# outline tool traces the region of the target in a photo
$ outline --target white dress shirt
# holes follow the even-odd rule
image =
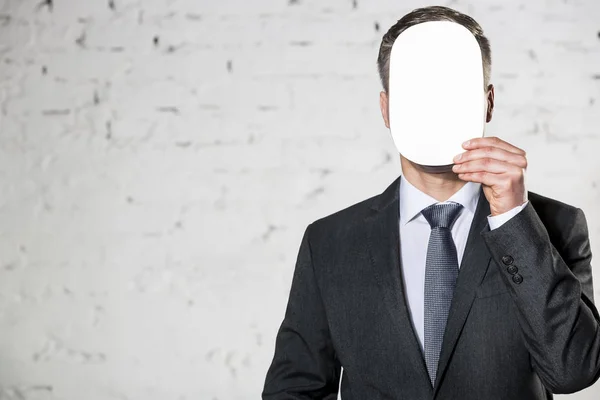
[[[451,229],[451,233],[456,247],[459,267],[463,256],[469,231],[472,223],[479,198],[481,183],[468,182],[445,202],[440,202],[419,190],[401,175],[401,182],[399,192],[399,207],[400,219],[399,223],[400,243],[400,250],[404,280],[404,286],[412,321],[418,335],[423,350],[424,344],[424,284],[427,249],[431,230],[430,225],[421,213],[424,208],[432,204],[438,203],[457,202],[464,206]],[[491,230],[499,227],[522,210],[527,205],[528,200],[524,204],[497,216],[487,215],[488,222]]]

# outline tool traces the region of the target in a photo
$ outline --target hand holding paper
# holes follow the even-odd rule
[[[524,204],[527,200],[527,192],[525,188],[525,170],[527,166],[526,152],[521,149],[497,137],[486,137],[482,138],[475,138],[464,143],[463,147],[469,151],[457,155],[454,159],[455,164],[451,170],[457,173],[459,178],[464,180],[482,183],[485,196],[489,202],[492,216],[498,215],[510,210],[515,207]]]
[[[488,92],[485,86],[480,47],[472,33],[460,24],[448,21],[431,21],[412,26],[398,36],[391,50],[389,90],[389,126],[395,145],[402,156],[414,163],[424,166],[449,166],[455,163],[452,169],[462,180],[482,183],[485,196],[489,202],[492,216],[496,216],[527,202],[524,178],[527,162],[524,151],[496,137],[483,137],[488,116]],[[469,150],[460,157],[456,155],[464,149]],[[490,97],[493,103],[493,90]]]

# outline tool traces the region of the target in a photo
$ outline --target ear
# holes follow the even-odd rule
[[[486,122],[490,122],[491,121],[494,107],[494,86],[491,84],[488,85],[487,94],[487,109]]]
[[[380,107],[383,119],[384,119],[385,126],[389,129],[390,128],[389,121],[389,117],[388,110],[389,112],[388,103],[388,96],[386,92],[381,90],[380,95]]]

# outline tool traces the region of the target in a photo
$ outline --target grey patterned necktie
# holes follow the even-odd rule
[[[442,345],[443,337],[458,273],[458,259],[455,245],[451,233],[451,229],[463,206],[458,203],[451,202],[443,204],[437,203],[425,208],[421,212],[429,223],[431,228],[427,252],[424,292],[424,348],[425,358],[432,385],[435,384],[437,368]]]

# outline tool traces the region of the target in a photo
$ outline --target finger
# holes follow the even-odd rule
[[[481,158],[460,164],[455,164],[452,168],[453,172],[458,173],[467,173],[481,171],[495,173],[509,173],[514,174],[523,169],[522,168],[504,161],[502,161],[490,158]]]
[[[492,187],[501,185],[506,178],[505,178],[504,174],[497,174],[484,171],[480,171],[478,172],[462,173],[458,174],[459,179],[466,181],[470,181],[484,184],[484,185]]]
[[[489,147],[487,146],[497,147],[516,154],[525,155],[525,151],[497,137],[487,137],[475,138],[463,143],[463,147],[469,150],[482,147]]]
[[[527,168],[527,160],[524,155],[516,154],[497,147],[488,146],[467,151],[456,156],[454,162],[458,164],[473,160],[484,158],[490,158],[510,163],[523,168]]]

